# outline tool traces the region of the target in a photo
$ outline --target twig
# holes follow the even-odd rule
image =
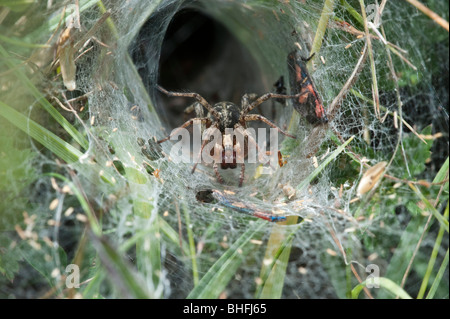
[[[0,77],[6,76],[8,74],[13,72],[20,67],[30,63],[41,53],[41,50],[36,50],[30,57],[13,67],[6,71],[2,73],[0,73]],[[48,46],[56,34],[64,18],[65,10],[66,9],[64,6],[62,13],[61,18],[58,23],[57,27],[46,43]],[[42,49],[47,49],[48,51],[48,48],[44,48]]]
[[[388,174],[384,174],[384,177],[393,181],[408,184],[419,185],[427,187],[438,185],[442,185],[448,182],[450,180],[447,178],[440,182],[432,182],[432,183],[423,180],[413,181],[408,180],[399,178]],[[361,159],[359,155],[353,151],[350,145],[347,145],[346,148],[348,153],[346,154],[351,154],[351,156],[350,156],[353,160],[361,165],[366,166],[364,167],[369,168],[371,167],[367,162],[362,159]],[[334,133],[341,143],[344,143],[345,141],[338,131],[337,131],[333,129],[333,133]]]
[[[407,54],[407,51],[394,44],[390,42],[386,39],[381,36],[376,28],[381,24],[381,16],[385,5],[387,1],[383,0],[381,5],[378,8],[374,23],[369,23],[374,32],[380,36],[370,34],[370,37],[375,38],[373,39],[381,40],[384,44],[388,46],[391,51],[398,56],[413,69],[416,70],[418,69],[407,59],[400,53]],[[365,33],[357,29],[348,23],[344,21],[336,21],[329,26],[342,30],[345,32],[356,35],[357,39],[365,35]],[[363,19],[345,0],[341,0],[343,3],[347,11],[357,20],[363,25],[364,25]]]
[[[346,95],[350,89],[357,80],[361,72],[365,62],[367,55],[367,43],[364,47],[362,54],[355,67],[352,73],[337,96],[334,99],[328,108],[327,112],[327,116],[330,121],[333,119],[343,100]],[[308,140],[308,144],[307,149],[313,148],[313,150],[308,153],[307,157],[311,157],[317,150],[317,146],[322,139],[322,137],[325,133],[325,131],[322,124],[322,126],[316,126],[312,131]]]
[[[92,37],[94,36],[94,35],[104,22],[110,17],[111,13],[110,11],[106,11],[92,27],[81,37],[73,47],[74,51],[78,51],[82,46],[83,48],[84,43]]]
[[[333,28],[343,31],[356,36],[358,40],[359,39],[366,34],[364,32],[359,30],[348,23],[343,21],[333,21],[333,23],[330,23],[330,27]],[[386,40],[387,45],[388,45],[400,51],[405,54],[409,52],[408,51]],[[380,40],[380,37],[376,35],[370,34],[371,39]]]
[[[344,261],[346,265],[350,264],[351,269],[356,278],[360,284],[363,282],[356,270],[351,262],[349,263],[347,260],[347,256],[344,249],[342,245],[337,237],[335,232],[331,225],[329,224],[325,218],[325,216],[322,211],[321,214],[324,219],[324,222],[329,231],[330,234],[342,255],[344,259]],[[364,291],[366,294],[370,299],[374,299],[367,287],[363,287]]]
[[[400,89],[398,83],[398,79],[395,70],[391,55],[387,48],[386,51],[388,58],[388,66],[391,73],[392,79],[394,82],[396,95],[397,99],[398,115],[403,119],[402,107],[403,105],[400,94]],[[398,129],[398,138],[396,146],[390,160],[385,169],[386,170],[389,168],[393,161],[399,148],[400,144],[402,144],[403,126],[403,122],[400,122]],[[383,26],[381,26],[381,30],[385,39],[386,37]],[[407,165],[406,156],[403,152],[403,157],[404,157],[405,161],[406,166]],[[403,151],[403,147],[402,150]]]
[[[362,280],[359,276],[359,275],[353,265],[354,264],[350,264],[351,269],[353,273],[361,285],[362,282]],[[371,294],[367,287],[365,285],[363,289],[364,291],[370,299],[374,299],[374,298]]]
[[[329,120],[333,119],[335,115],[341,104],[341,102],[349,91],[358,78],[362,70],[365,61],[367,57],[367,43],[362,52],[361,56],[356,65],[352,73],[344,85],[339,93],[332,102],[328,108],[327,116]]]
[[[72,47],[71,50],[72,52],[76,52],[80,50],[85,44],[88,40],[92,38],[97,31],[108,18],[110,17],[111,13],[110,11],[106,11],[96,22],[91,28],[80,37]],[[54,70],[60,61],[59,51],[50,66],[48,71],[47,69],[48,74],[49,73]],[[78,58],[83,54],[87,52],[85,50]]]
[[[388,42],[387,46],[388,46],[390,50],[406,63],[414,70],[417,71],[417,67],[414,65],[407,59],[395,48]]]
[[[94,93],[94,91],[90,91],[78,97],[67,100],[66,103],[70,103],[77,102],[86,98],[90,95]]]
[[[373,54],[373,49],[370,35],[365,7],[364,0],[360,0],[361,11],[364,23],[365,32],[366,38],[366,42],[368,47],[372,78],[372,87],[373,99],[375,102],[374,108],[376,116],[380,119],[380,109],[379,96],[377,79],[376,72],[375,62]]]
[[[442,18],[437,14],[428,8],[420,2],[416,0],[405,0],[408,2],[424,13],[426,15],[433,20],[442,27],[448,32],[449,32],[449,22]]]
[[[402,279],[401,286],[403,288],[410,270],[413,262],[422,242],[424,236],[430,222],[434,214],[430,214],[424,228],[420,238],[417,244],[413,254],[410,260],[404,275]],[[435,201],[432,207],[436,207],[436,206],[439,201],[440,196],[443,190],[445,183],[443,183],[440,188],[439,192]],[[449,181],[448,180],[448,170],[446,176],[446,177],[443,182]]]
[[[419,138],[423,143],[427,144],[427,143],[423,137],[419,134],[416,131],[403,117],[400,117],[401,120],[406,127],[411,130],[411,132]],[[358,92],[352,89],[351,88],[351,93],[357,97],[374,104],[374,101],[364,96]],[[387,108],[381,105],[380,104],[380,108],[384,111],[385,109],[389,115],[394,115],[394,112],[387,110]]]
[[[109,161],[110,159],[111,161],[109,152],[106,151],[102,145],[95,136],[91,132],[89,128],[86,124],[80,117],[78,113],[73,107],[71,104],[71,100],[68,100],[64,92],[61,93],[61,94],[67,106],[64,105],[56,96],[52,95],[51,95],[54,101],[55,100],[60,107],[66,111],[69,112],[73,113],[74,115],[83,127],[87,133],[92,139],[103,153],[108,159]],[[114,169],[118,172],[117,166],[113,165]],[[80,97],[80,98],[86,96],[89,92],[88,93]]]

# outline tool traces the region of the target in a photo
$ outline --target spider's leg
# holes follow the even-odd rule
[[[218,163],[216,162],[214,162],[213,167],[214,171],[216,175],[216,177],[219,182],[219,183],[223,184],[224,182],[219,172],[218,165]]]
[[[274,170],[275,170],[277,169],[278,168],[272,165],[272,161],[269,160],[268,162],[270,167]],[[272,152],[270,151],[266,151],[266,156],[272,156]],[[279,154],[281,154],[279,150],[278,153]]]
[[[158,85],[157,87],[160,91],[169,96],[188,97],[194,98],[210,112],[216,119],[220,119],[220,115],[200,94],[196,93],[191,93],[185,92],[187,93],[175,92],[171,92],[166,90],[160,86]]]
[[[206,137],[203,142],[202,144],[196,161],[191,172],[193,174],[195,171],[197,166],[200,161],[203,150],[206,145],[209,141],[209,140],[215,129],[218,129],[214,126],[211,126],[208,130]]]
[[[255,101],[258,97],[259,96],[255,93],[249,93],[251,94],[246,93],[248,94],[244,94],[241,100],[241,102],[242,104],[246,103],[250,104],[248,103]]]
[[[244,112],[245,111],[244,115],[248,113],[256,107],[266,101],[273,98],[282,99],[295,98],[300,96],[300,94],[292,95],[288,95],[273,93],[266,93],[258,98],[249,105],[248,108],[243,108]]]
[[[245,163],[243,162],[241,165],[241,170],[240,174],[239,187],[242,187],[243,182],[244,178],[245,167]]]
[[[199,102],[194,102],[194,103],[187,107],[184,111],[185,118],[190,118],[187,116],[193,112],[195,112],[195,117],[199,118],[203,118],[205,117],[204,112],[204,110],[202,106]],[[206,129],[204,124],[202,122],[201,127],[201,132],[202,132]]]
[[[184,113],[187,115],[195,111],[195,116],[201,118],[205,117],[204,114],[202,106],[199,102],[195,102],[189,106],[184,110]]]
[[[200,161],[201,155],[203,150],[205,146],[208,141],[209,140],[205,140],[202,144],[201,148],[198,154],[197,159],[192,169],[191,173],[192,175],[195,171],[197,166]]]
[[[162,143],[168,140],[174,135],[180,131],[180,130],[188,127],[194,123],[194,121],[205,121],[210,122],[211,120],[211,119],[204,117],[206,118],[194,118],[187,121],[182,125],[171,132],[171,134],[161,140],[157,141],[158,144]]]
[[[248,137],[248,141],[255,147],[257,152],[259,161],[262,163],[266,163],[268,161],[271,168],[275,170],[276,168],[273,166],[271,161],[266,159],[263,155],[270,156],[271,156],[271,152],[266,150],[265,154],[260,150],[259,146],[255,140],[252,135],[248,134],[247,130],[243,129],[241,125],[237,125],[235,130],[241,134]],[[238,151],[236,151],[236,154],[238,154]]]
[[[253,93],[249,94],[244,94],[241,99],[241,104],[243,112],[246,114],[248,113],[247,109],[249,108],[251,102],[255,101],[257,98],[258,97],[257,94]]]
[[[248,132],[242,125],[238,124],[237,126],[236,124],[235,131],[238,133],[244,136],[244,137],[247,136],[248,140],[255,148],[257,152],[259,160],[262,162],[264,162],[264,161],[261,154],[259,146],[252,135],[250,134],[248,134]],[[236,150],[236,154],[240,154],[237,152]]]
[[[245,121],[257,121],[257,120],[261,121],[265,123],[273,128],[277,129],[278,131],[284,135],[295,139],[296,137],[285,132],[275,124],[263,116],[258,114],[252,114],[248,115],[245,115],[243,119]]]

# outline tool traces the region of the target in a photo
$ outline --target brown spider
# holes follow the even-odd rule
[[[219,102],[211,106],[199,93],[186,93],[170,92],[159,86],[158,89],[165,94],[172,97],[187,97],[194,98],[198,101],[188,108],[187,111],[196,110],[196,117],[189,120],[179,127],[172,131],[170,135],[156,142],[161,143],[168,140],[180,130],[188,127],[196,121],[205,122],[206,126],[209,131],[205,132],[206,136],[203,141],[199,154],[199,159],[206,144],[210,139],[213,134],[213,129],[218,129],[222,137],[222,143],[217,143],[214,147],[215,154],[221,154],[219,160],[215,160],[213,166],[217,179],[220,183],[224,182],[218,170],[218,163],[221,163],[221,169],[225,169],[229,168],[233,169],[237,167],[237,162],[241,163],[241,168],[239,186],[243,185],[245,166],[242,156],[241,145],[236,140],[235,136],[232,136],[227,129],[232,129],[245,137],[243,157],[247,157],[247,140],[249,140],[258,148],[254,139],[250,137],[246,131],[247,127],[246,122],[253,121],[261,121],[274,128],[284,135],[295,139],[296,137],[285,132],[275,124],[263,116],[258,114],[247,114],[262,103],[272,98],[282,99],[293,98],[298,98],[300,94],[294,95],[288,95],[272,93],[267,93],[257,98],[256,94],[245,94],[241,100],[241,108],[235,104],[230,102]],[[202,106],[208,110],[208,115],[204,117]],[[198,161],[193,165],[192,174],[195,171]]]

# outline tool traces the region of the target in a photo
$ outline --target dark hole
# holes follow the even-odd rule
[[[229,101],[239,105],[243,94],[251,92],[262,92],[261,76],[255,62],[246,49],[220,22],[201,12],[191,9],[184,9],[176,14],[169,25],[163,42],[161,52],[158,84],[171,91],[184,92],[195,92],[201,94],[211,105],[221,101]],[[195,114],[187,116],[184,112],[185,108],[195,101],[191,98],[168,98],[162,94],[160,95],[164,100],[164,113],[168,114],[166,118],[172,128],[183,123]]]
[[[273,90],[272,85],[276,79],[264,79],[258,64],[244,43],[235,38],[233,34],[220,22],[221,14],[213,17],[201,11],[200,5],[198,8],[186,7],[178,11],[169,22],[165,20],[170,14],[174,8],[169,6],[152,15],[141,29],[137,37],[130,48],[130,53],[140,75],[150,95],[153,99],[158,114],[166,129],[166,134],[176,127],[180,126],[190,118],[195,117],[195,112],[185,112],[186,108],[195,102],[194,98],[180,97],[168,97],[155,89],[157,84],[170,91],[179,92],[195,92],[200,94],[212,105],[218,102],[227,101],[240,105],[242,96],[247,93],[253,93],[262,94]],[[273,103],[267,102],[253,111],[269,117],[274,121]],[[259,127],[263,124],[255,121],[248,124],[252,127]],[[158,36],[161,32],[164,36],[160,44]]]
[[[221,42],[219,38],[223,39],[229,36],[222,26],[208,17],[195,11],[189,10],[184,10],[177,13],[167,29],[161,51],[160,66],[160,77],[159,84],[168,89],[178,89],[186,87],[197,78],[212,61],[215,53],[221,49]]]

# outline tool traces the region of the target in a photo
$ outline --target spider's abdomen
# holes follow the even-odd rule
[[[224,169],[229,169],[227,168],[234,169],[237,167],[236,156],[236,151],[233,151],[232,154],[232,161],[231,163],[227,163],[225,159],[225,151],[223,151],[222,156],[221,168]]]
[[[229,102],[219,102],[212,107],[220,114],[219,125],[219,129],[223,135],[226,128],[233,128],[239,122],[240,114],[240,108],[236,104]]]

